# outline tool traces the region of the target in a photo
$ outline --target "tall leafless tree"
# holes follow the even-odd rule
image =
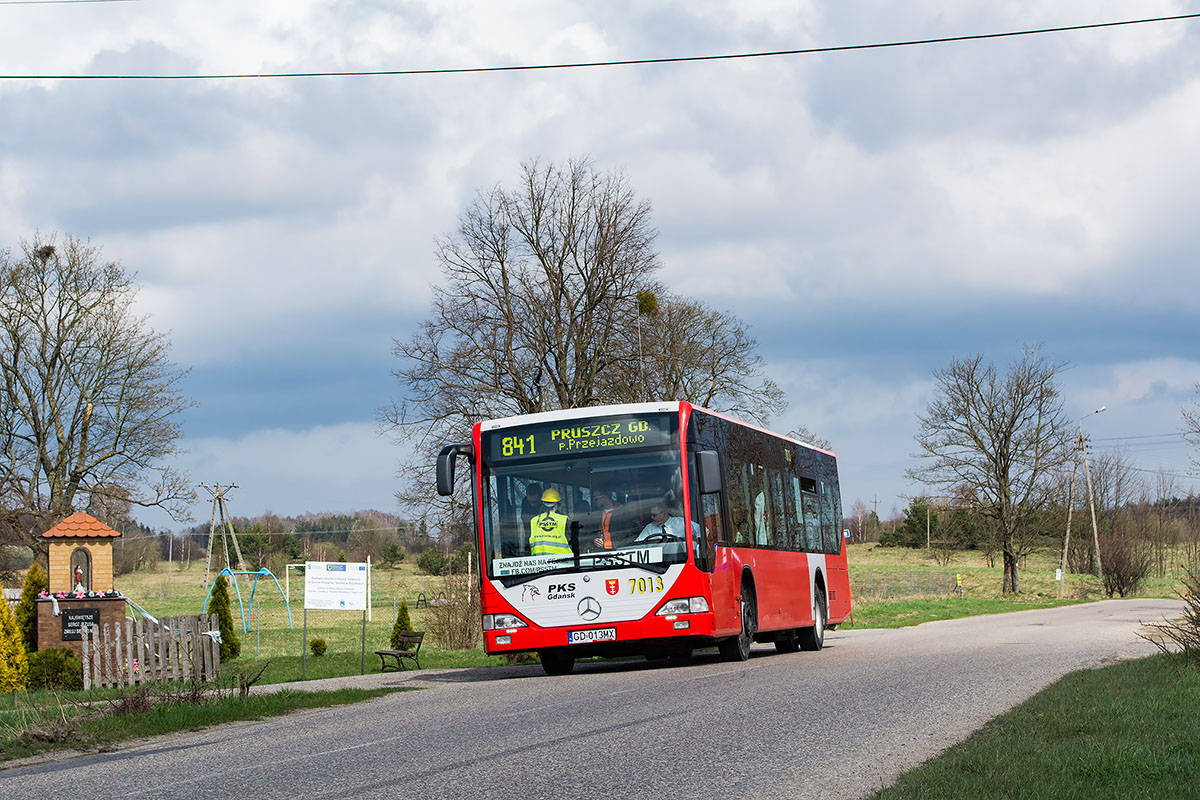
[[[644,376],[644,393],[629,395],[628,400],[685,399],[705,407],[729,412],[764,425],[788,406],[783,391],[765,374],[763,358],[757,353],[757,343],[745,322],[731,313],[712,309],[700,301],[668,295],[656,302],[653,311],[643,314],[639,321]],[[643,380],[630,381],[628,375],[616,371],[605,386],[610,397],[620,399]]]
[[[38,529],[77,510],[130,504],[161,507],[184,519],[192,493],[186,480],[163,461],[177,451],[180,414],[191,405],[178,388],[185,373],[169,360],[169,341],[132,312],[136,289],[129,274],[117,263],[103,260],[99,247],[72,237],[40,236],[22,244],[20,255],[0,251],[0,448],[3,452],[0,507],[5,508],[8,533],[36,545]]]
[[[765,375],[747,326],[731,314],[714,311],[697,302],[671,296],[654,279],[659,266],[649,202],[638,198],[621,172],[599,172],[587,159],[568,162],[565,166],[528,161],[514,190],[497,186],[479,194],[460,216],[457,230],[436,244],[443,282],[434,288],[431,313],[413,337],[395,342],[394,353],[401,364],[393,371],[404,397],[379,411],[381,425],[411,446],[411,457],[400,469],[407,486],[398,495],[402,502],[428,504],[428,466],[436,449],[449,442],[467,440],[471,426],[481,419],[608,403],[661,399],[684,399],[743,414],[761,422],[784,406],[782,392]],[[458,503],[436,521],[444,529],[469,523],[468,506]]]
[[[1019,593],[1019,545],[1036,513],[1051,499],[1057,473],[1069,457],[1071,431],[1064,417],[1057,377],[1066,364],[1047,360],[1036,346],[1025,350],[1022,358],[1002,374],[981,356],[952,361],[946,369],[933,371],[937,394],[924,415],[918,415],[920,428],[916,438],[923,464],[907,472],[910,478],[957,493],[969,489],[980,514],[996,523],[1004,565],[1003,592]]]

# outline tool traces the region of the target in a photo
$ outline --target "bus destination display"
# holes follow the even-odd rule
[[[672,443],[674,414],[652,414],[633,417],[607,418],[559,423],[548,423],[520,428],[506,429],[488,433],[489,445],[486,449],[490,460],[494,462],[506,459],[536,457],[575,453],[585,453],[653,445],[667,445]]]

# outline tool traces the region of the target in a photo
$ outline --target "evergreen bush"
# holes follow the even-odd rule
[[[222,663],[235,658],[240,654],[241,646],[240,638],[238,637],[232,616],[227,582],[223,574],[216,579],[206,611],[208,615],[217,614],[221,639],[220,650],[220,659]]]
[[[25,646],[15,618],[10,610],[7,602],[0,598],[0,692],[12,693],[26,688],[28,673],[28,663]]]
[[[475,548],[473,542],[465,542],[450,555],[449,562],[449,572],[454,574],[465,573],[469,563],[478,563],[474,556]]]
[[[28,688],[33,689],[83,689],[82,662],[72,649],[66,647],[49,649],[29,654]]]
[[[412,648],[411,643],[403,643],[399,642],[399,637],[402,632],[413,632],[413,628],[409,611],[406,600],[402,600],[397,615],[393,628],[390,641],[392,649],[405,650]]]
[[[417,566],[423,572],[429,575],[441,575],[445,573],[447,568],[447,559],[444,553],[438,547],[431,547],[424,549],[418,558]]]
[[[310,646],[314,656],[323,656],[327,650],[327,642],[322,638],[313,638],[310,643]]]
[[[33,653],[37,650],[37,597],[43,591],[48,590],[48,576],[35,561],[30,566],[25,579],[19,603],[15,611],[15,619],[22,637],[26,651]]]

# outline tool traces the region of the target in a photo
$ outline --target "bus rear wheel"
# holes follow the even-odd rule
[[[558,651],[547,650],[538,653],[544,670],[547,675],[562,675],[569,674],[573,669],[575,661],[575,656]]]
[[[742,628],[738,635],[723,640],[718,643],[718,649],[723,660],[728,661],[746,661],[749,657],[751,645],[757,628],[756,604],[754,594],[747,585],[743,584],[741,609],[742,613]]]
[[[799,639],[801,648],[806,651],[818,651],[822,649],[827,616],[827,605],[825,592],[822,587],[817,587],[814,608],[814,625],[810,628],[802,629]]]

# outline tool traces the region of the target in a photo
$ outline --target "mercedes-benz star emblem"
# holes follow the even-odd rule
[[[596,619],[600,616],[602,608],[599,602],[593,596],[585,596],[578,604],[577,609],[580,617],[588,622]]]

